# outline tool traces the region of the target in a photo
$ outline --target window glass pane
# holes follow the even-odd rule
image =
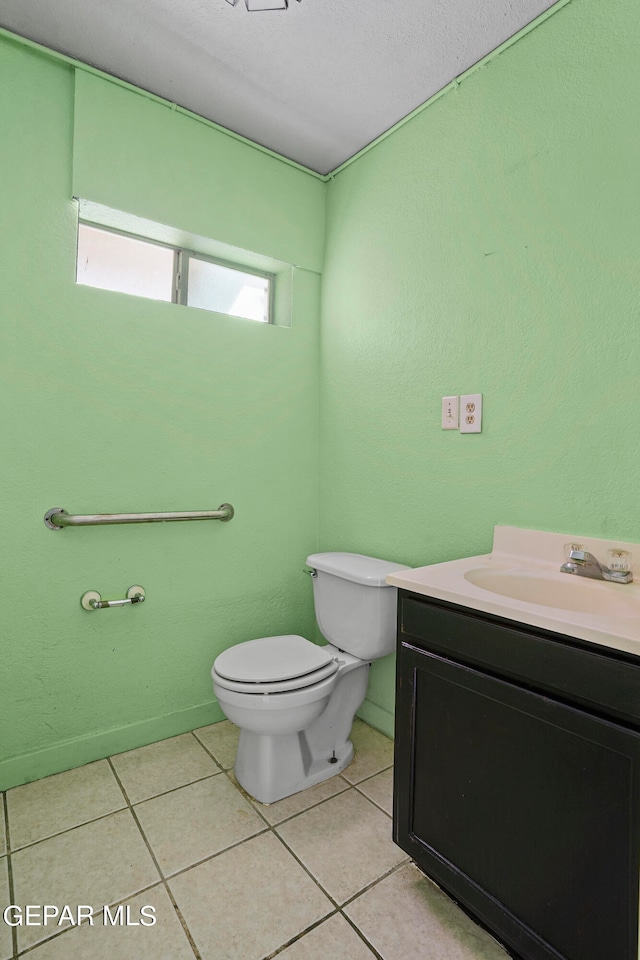
[[[187,305],[231,315],[265,322],[269,322],[269,279],[226,267],[196,258],[192,256],[189,260]]]
[[[172,249],[96,228],[80,223],[78,237],[77,282],[83,284],[159,300],[172,301],[174,253]]]

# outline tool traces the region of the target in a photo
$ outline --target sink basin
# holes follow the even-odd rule
[[[543,606],[595,615],[627,619],[640,615],[640,604],[633,590],[633,596],[624,593],[628,586],[580,578],[566,573],[546,576],[519,570],[496,570],[483,567],[469,570],[463,575],[468,582],[486,591],[516,600]]]
[[[640,543],[607,540],[569,534],[527,530],[506,526],[495,526],[492,553],[465,557],[397,572],[387,578],[388,584],[418,595],[552,632],[559,635],[593,643],[640,657]],[[568,542],[580,542],[596,557],[605,558],[609,549],[627,550],[636,558],[635,581],[627,585],[596,580],[560,572]]]

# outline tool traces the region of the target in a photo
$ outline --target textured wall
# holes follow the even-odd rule
[[[417,565],[490,550],[494,523],[638,540],[638,289],[640,143],[637,130],[640,96],[636,59],[639,13],[635,0],[576,0],[339,174],[328,187],[328,227],[322,315],[321,536],[317,543],[318,409],[318,275],[295,272],[293,328],[267,327],[74,285],[75,213],[71,200],[73,72],[4,40],[0,49],[0,113],[9,136],[0,138],[0,230],[2,408],[3,656],[0,684],[0,788],[205,723],[219,716],[212,705],[209,669],[215,654],[229,643],[268,633],[313,631],[308,580],[299,573],[309,548],[355,550]],[[277,257],[289,232],[281,210],[302,209],[292,235],[322,236],[318,180],[300,205],[300,171],[288,177],[251,151],[241,169],[249,209],[262,211],[251,243],[251,216],[242,208],[243,235],[218,237]],[[41,521],[46,508],[60,505],[73,512],[212,508],[228,498],[238,511],[231,524],[181,524],[47,531]],[[177,143],[191,174],[170,184],[186,201],[175,210],[196,210],[199,194],[225,199],[209,181],[233,177],[233,168],[215,169],[219,134],[211,131],[211,161],[203,163],[203,126],[182,120]],[[486,396],[483,434],[466,436],[440,430],[440,396],[478,390]],[[376,663],[363,715],[384,730],[392,725],[393,662]],[[149,602],[136,609],[85,614],[77,601],[86,588],[116,597],[135,581],[145,585]],[[239,225],[231,207],[210,211],[212,236],[220,222]],[[139,214],[154,217],[152,190]],[[132,183],[120,177],[124,197]]]
[[[217,653],[231,643],[270,633],[312,631],[314,621],[308,580],[301,572],[306,555],[317,544],[318,378],[318,274],[295,270],[292,328],[269,326],[75,285],[76,214],[71,200],[73,75],[70,69],[3,39],[0,50],[1,127],[12,135],[0,138],[2,375],[2,665],[0,677],[0,788],[216,720],[209,669]],[[182,157],[198,156],[185,180],[166,185],[184,196],[184,209],[194,209],[212,177],[229,182],[243,174],[243,201],[255,217],[255,237],[243,211],[244,245],[265,254],[268,237],[285,238],[284,208],[294,234],[322,235],[322,203],[299,203],[301,173],[251,149],[241,169],[216,167],[225,136],[184,118],[175,144]],[[226,499],[237,509],[233,521],[84,528],[52,533],[41,522],[47,508],[61,506],[73,513],[214,509]],[[106,597],[120,597],[133,582],[145,586],[148,601],[136,608],[85,613],[78,602],[85,589],[96,589]],[[239,242],[215,231],[233,220],[232,211],[212,205],[205,212],[215,239]],[[325,188],[308,176],[310,194]],[[207,162],[202,162],[205,134],[210,134]],[[237,205],[237,190],[226,194]]]
[[[342,172],[329,185],[321,335],[322,420],[321,549],[349,549],[418,565],[490,551],[495,523],[638,540],[640,471],[638,400],[640,348],[639,302],[640,82],[637,65],[640,12],[635,0],[575,0]],[[440,430],[440,397],[471,392],[484,393],[484,422],[481,436]],[[365,715],[382,728],[392,728],[393,664],[390,658],[374,666]]]
[[[325,189],[321,180],[249,146],[165,105],[79,69],[76,74],[74,120],[73,194],[207,237],[224,238],[225,242],[319,272],[322,268]]]

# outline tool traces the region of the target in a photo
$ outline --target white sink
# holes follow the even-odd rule
[[[640,543],[600,540],[596,538],[499,526],[494,529],[493,553],[403,570],[388,577],[387,583],[429,597],[576,638],[640,655]],[[627,585],[595,580],[559,572],[566,557],[565,544],[577,541],[603,561],[608,549],[619,548],[630,551],[636,560],[635,581]]]
[[[470,583],[484,590],[519,601],[599,616],[609,616],[619,618],[640,617],[640,606],[634,590],[633,595],[624,594],[628,586],[579,578],[575,575],[563,574],[545,576],[520,570],[498,570],[479,567],[464,572],[464,578]]]

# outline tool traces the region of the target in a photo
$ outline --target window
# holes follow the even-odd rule
[[[172,301],[174,285],[173,280],[175,253],[171,248],[147,242],[125,235],[111,232],[81,223],[79,227],[76,282],[99,288],[123,292],[159,300]]]
[[[186,301],[187,305],[245,318],[269,322],[270,277],[252,274],[209,260],[190,254],[188,258],[186,282]]]
[[[79,224],[76,281],[82,284],[195,307],[262,322],[272,322],[273,275],[253,270],[184,249],[81,222]]]

